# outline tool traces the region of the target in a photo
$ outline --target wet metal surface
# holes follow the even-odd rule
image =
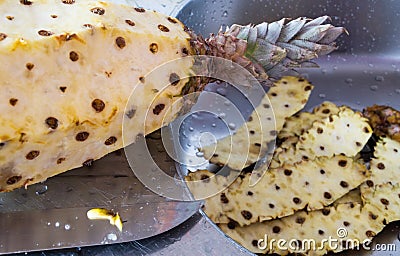
[[[50,179],[44,183],[30,186],[27,190],[21,189],[8,193],[0,193],[0,253],[36,251],[105,244],[112,244],[143,239],[157,235],[176,227],[197,212],[200,206],[200,202],[186,202],[172,201],[155,194],[144,187],[134,175],[127,162],[124,154],[120,151],[97,161],[90,167],[83,168],[66,173]],[[176,173],[175,163],[168,158],[160,142],[159,136],[153,135],[148,138],[149,151],[160,159],[159,164],[161,168],[171,175]],[[105,208],[119,213],[123,221],[123,233],[107,221],[91,220],[87,219],[86,212],[92,208]]]

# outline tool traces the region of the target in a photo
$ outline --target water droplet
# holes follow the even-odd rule
[[[220,113],[218,116],[218,117],[223,118],[227,117],[226,116],[226,113]]]
[[[371,85],[370,88],[372,91],[377,91],[379,88],[379,86],[377,85]]]
[[[216,126],[215,122],[214,124],[213,122],[212,127],[215,128]]]
[[[231,104],[232,103],[228,100],[224,102],[225,107],[226,106],[230,106]]]
[[[322,99],[326,98],[326,94],[321,94],[323,93],[319,94],[319,97]]]
[[[352,78],[348,78],[344,81],[348,84],[349,84],[353,83],[353,79]]]
[[[218,88],[216,89],[218,90],[216,90],[218,94],[223,95],[221,96],[226,96],[227,92],[228,91],[224,88],[220,88],[222,87]]]
[[[367,65],[370,67],[371,68],[375,67],[374,66],[374,64],[371,63]]]
[[[226,11],[224,11],[222,15],[223,17],[227,17],[228,16],[228,12]]]
[[[204,157],[204,153],[202,152],[196,152],[196,156],[199,157]]]
[[[193,127],[189,127],[189,131],[193,132],[194,130],[194,128]]]
[[[379,82],[383,82],[384,81],[384,77],[382,76],[377,76],[376,75],[375,80]]]
[[[231,130],[235,130],[236,128],[236,124],[233,123],[229,123],[228,126]]]
[[[112,233],[111,233],[107,235],[107,239],[112,241],[116,241],[117,239],[117,235]]]
[[[66,229],[64,230],[70,230],[71,226],[69,224],[65,224],[64,228]]]
[[[42,195],[47,192],[48,188],[47,185],[41,185],[40,188],[39,187],[35,193],[37,195]]]
[[[395,92],[398,94],[400,94],[400,89],[396,89]]]
[[[55,227],[59,227],[60,225],[59,221],[58,223],[57,221],[55,224]]]
[[[46,224],[49,226],[52,224],[49,222]]]
[[[187,143],[187,147],[192,147],[192,144],[191,143]]]

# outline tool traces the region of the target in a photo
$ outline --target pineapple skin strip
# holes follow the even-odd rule
[[[229,236],[249,250],[256,253],[276,253],[282,255],[286,255],[290,253],[297,253],[303,255],[324,255],[330,252],[338,252],[354,248],[365,246],[369,246],[372,239],[389,223],[400,219],[400,184],[394,185],[387,183],[378,186],[370,193],[364,196],[365,201],[364,205],[357,203],[346,203],[328,207],[321,210],[309,212],[303,211],[297,212],[293,215],[280,219],[256,223],[242,227],[233,222],[226,224],[220,224],[220,228]],[[273,240],[276,241],[282,239],[287,242],[294,241],[300,241],[300,248],[292,247],[287,244],[285,250],[275,242],[266,244],[264,243]],[[327,243],[328,240],[334,240],[332,244]]]
[[[336,156],[332,158],[321,157],[313,161],[305,161],[296,165],[285,165],[280,168],[268,170],[255,186],[249,186],[251,174],[242,175],[230,186],[225,190],[211,197],[206,197],[204,208],[205,213],[216,223],[228,223],[231,219],[242,226],[261,221],[284,217],[302,209],[313,210],[321,209],[337,200],[368,179],[369,173],[365,166],[345,156]],[[204,194],[218,188],[222,191],[229,182],[227,178],[204,171],[189,174],[186,180],[191,191],[196,199],[204,199]]]

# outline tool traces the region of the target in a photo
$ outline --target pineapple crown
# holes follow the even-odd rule
[[[190,31],[192,46],[195,50],[195,54],[216,56],[231,60],[246,68],[261,81],[268,81],[269,78],[279,78],[286,72],[297,67],[319,67],[310,60],[328,54],[337,49],[335,41],[343,32],[347,33],[344,27],[336,27],[330,24],[324,24],[331,19],[327,16],[323,16],[315,19],[300,17],[293,20],[286,18],[270,23],[265,22],[258,25],[251,25],[243,26],[235,24],[227,28],[225,32],[221,30],[216,34],[212,34],[207,40]]]

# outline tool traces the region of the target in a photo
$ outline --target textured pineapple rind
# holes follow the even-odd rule
[[[88,1],[65,4],[61,1],[49,0],[45,1],[34,1],[29,5],[25,5],[19,1],[7,1],[0,4],[0,17],[8,17],[0,20],[0,36],[0,62],[2,69],[0,73],[0,142],[0,191],[8,191],[42,181],[52,176],[89,163],[132,142],[122,140],[122,127],[126,104],[133,90],[134,104],[126,113],[130,117],[124,125],[132,134],[131,138],[140,133],[149,133],[161,127],[164,114],[174,102],[178,100],[191,72],[192,60],[183,61],[181,66],[177,66],[172,69],[165,68],[147,81],[145,76],[155,68],[169,61],[186,56],[190,48],[190,38],[183,25],[179,21],[155,12],[99,1]],[[177,84],[170,84],[171,78],[180,78]],[[137,120],[144,120],[147,113],[146,126]],[[151,109],[144,109],[152,100]]]

